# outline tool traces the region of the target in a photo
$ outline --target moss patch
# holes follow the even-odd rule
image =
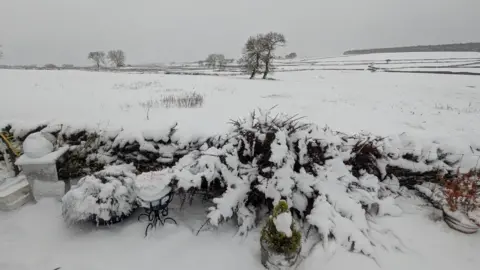
[[[300,249],[301,241],[301,233],[295,228],[295,224],[292,222],[291,228],[292,232],[292,236],[288,237],[282,232],[277,231],[274,221],[275,218],[282,213],[286,213],[290,211],[287,203],[282,200],[275,207],[273,211],[273,215],[269,217],[269,219],[266,225],[262,230],[261,236],[261,240],[267,245],[269,249],[277,253],[289,255],[295,253]]]

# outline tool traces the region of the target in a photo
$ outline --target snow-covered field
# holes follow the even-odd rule
[[[0,107],[0,125],[7,123],[29,123],[54,122],[73,125],[88,125],[94,128],[111,129],[123,128],[134,131],[167,128],[178,121],[179,135],[188,138],[192,136],[222,133],[229,128],[227,121],[248,115],[255,108],[268,108],[278,105],[276,111],[305,116],[307,120],[322,125],[328,125],[334,130],[350,133],[365,131],[381,136],[396,135],[405,132],[418,140],[438,141],[456,146],[459,153],[470,153],[470,145],[480,145],[480,126],[475,124],[480,116],[480,77],[425,74],[377,73],[349,71],[324,71],[280,72],[274,75],[276,81],[250,80],[243,77],[168,75],[160,74],[140,74],[70,71],[36,71],[0,70],[0,93],[3,101]],[[165,108],[155,102],[169,95],[177,96],[193,91],[204,96],[204,103],[202,108]],[[147,103],[154,103],[149,110]]]
[[[277,105],[275,111],[306,116],[306,120],[347,133],[368,132],[382,136],[394,136],[404,133],[420,144],[434,142],[447,146],[458,154],[472,157],[465,166],[472,168],[477,160],[472,146],[480,148],[480,76],[467,76],[347,71],[312,71],[279,72],[274,75],[275,80],[249,80],[242,76],[200,76],[69,71],[38,71],[0,70],[0,127],[10,122],[18,127],[46,122],[105,129],[124,129],[134,132],[158,129],[162,131],[178,121],[178,136],[186,140],[196,136],[207,136],[225,132],[229,127],[227,121],[248,115],[255,108],[267,109]],[[62,270],[105,269],[262,269],[259,258],[258,228],[243,239],[234,236],[235,230],[224,227],[217,231],[194,234],[204,221],[204,208],[194,213],[174,210],[173,214],[181,225],[161,227],[144,240],[143,234],[146,224],[137,222],[135,215],[126,222],[109,228],[68,227],[61,218],[61,204],[54,199],[48,198],[13,212],[6,213],[0,212],[0,270],[52,270],[58,267]],[[401,217],[383,217],[376,220],[382,227],[390,229],[401,239],[407,251],[385,250],[381,247],[377,248],[378,261],[337,248],[318,246],[301,265],[299,269],[449,269],[477,269],[480,264],[480,235],[464,235],[449,229],[444,222],[436,222],[431,219],[433,209],[419,205],[425,203],[414,198],[399,198],[397,202],[404,212]],[[190,91],[204,96],[203,106],[199,108],[164,108],[158,101],[169,95],[179,96]],[[466,62],[479,61],[478,55],[463,54]],[[423,54],[398,59],[429,59],[433,57]],[[463,58],[456,55],[448,55],[436,59]],[[354,60],[370,60],[364,56]],[[0,174],[5,173],[0,164]]]
[[[178,121],[180,132],[185,129],[187,134],[212,134],[226,131],[228,120],[247,115],[255,108],[269,108],[277,104],[278,111],[306,116],[308,120],[321,125],[327,125],[338,131],[349,132],[369,131],[379,135],[387,135],[408,132],[416,136],[429,138],[444,137],[454,138],[479,134],[480,127],[473,124],[480,116],[480,76],[466,76],[374,73],[346,71],[323,71],[283,72],[275,74],[275,81],[251,80],[241,77],[186,76],[180,75],[111,73],[75,71],[34,71],[0,70],[0,93],[3,101],[0,107],[0,124],[8,122],[28,122],[36,124],[46,121],[73,124],[88,124],[94,127],[108,128],[147,129],[166,127]],[[187,92],[196,92],[204,96],[203,108],[167,108],[154,106],[150,109],[148,121],[144,103],[161,100],[166,95],[180,95]]]
[[[340,57],[318,58],[278,59],[274,62],[277,71],[281,72],[315,70],[351,70],[362,71],[367,70],[368,66],[372,64],[383,71],[396,71],[406,69],[417,69],[425,71],[439,71],[462,72],[461,68],[474,67],[480,65],[480,53],[476,52],[418,52],[416,53],[389,53],[341,56]],[[208,74],[214,73],[222,75],[231,74],[238,74],[241,70],[234,64],[227,65],[226,71],[214,70],[205,66],[201,66],[196,63],[179,63],[166,68],[173,72],[185,73],[192,72]],[[474,73],[480,73],[478,69],[468,71]],[[436,68],[441,68],[441,70],[436,70]]]

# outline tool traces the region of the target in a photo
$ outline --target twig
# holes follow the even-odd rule
[[[275,105],[269,109],[267,110],[269,111],[273,110],[275,108],[279,105],[277,104]]]
[[[196,234],[196,236],[198,236],[203,227],[209,222],[209,219],[207,219],[204,224],[200,227]]]

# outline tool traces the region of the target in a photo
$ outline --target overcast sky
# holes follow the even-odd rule
[[[89,63],[86,58],[89,51],[99,50],[122,49],[126,52],[128,63],[142,63],[201,60],[209,53],[222,53],[229,57],[239,57],[243,44],[250,35],[268,31],[277,31],[285,34],[289,45],[281,53],[295,51],[300,56],[327,56],[340,54],[349,49],[458,42],[480,41],[480,0],[167,0],[0,0],[0,42],[3,46],[4,56],[0,64],[43,64],[47,63],[62,64],[67,63],[84,65]]]

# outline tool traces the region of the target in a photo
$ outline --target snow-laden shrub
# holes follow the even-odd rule
[[[162,170],[162,175],[176,187],[183,190],[202,189],[212,193],[214,206],[210,207],[207,216],[209,224],[217,226],[229,219],[235,219],[239,227],[239,235],[245,234],[256,225],[257,221],[263,218],[261,209],[267,207],[271,209],[281,201],[285,201],[298,216],[316,229],[325,243],[334,242],[352,251],[362,253],[373,257],[375,245],[401,249],[401,245],[392,234],[385,234],[385,230],[376,225],[373,232],[365,210],[375,208],[374,214],[379,216],[390,215],[400,215],[401,211],[392,197],[397,194],[394,188],[388,189],[375,174],[375,170],[368,170],[372,164],[370,156],[365,163],[357,162],[356,169],[357,178],[352,173],[352,166],[347,164],[356,156],[350,145],[353,139],[345,138],[343,134],[336,133],[327,128],[321,129],[314,125],[299,122],[296,118],[283,115],[271,115],[271,111],[261,112],[233,122],[233,129],[229,134],[208,141],[197,151],[193,151],[182,158],[171,168]],[[361,140],[366,138],[358,138],[352,145]],[[362,164],[368,164],[362,169]]]
[[[134,189],[135,169],[133,165],[125,165],[109,166],[101,171],[83,178],[79,181],[78,185],[65,194],[62,200],[62,214],[66,222],[71,223],[86,221],[94,221],[98,224],[109,224],[117,222],[130,215],[136,206],[135,202],[136,196]]]
[[[453,212],[458,210],[466,212],[472,211],[479,206],[480,201],[479,197],[477,193],[477,187],[479,180],[478,173],[472,170],[466,174],[462,174],[458,172],[456,177],[452,179],[445,180],[445,185],[443,190],[444,194],[449,210]]]
[[[440,174],[437,176],[439,184],[430,182],[427,182],[414,186],[420,196],[424,198],[434,206],[440,209],[447,207],[449,211],[455,211],[459,210],[466,213],[473,211],[480,206],[480,196],[479,192],[480,178],[480,173],[474,170],[470,170],[469,172],[463,174],[458,171],[455,175],[444,175]]]
[[[69,150],[61,157],[57,163],[59,177],[63,179],[70,179],[84,176],[101,170],[108,162],[99,158],[105,151],[102,146],[102,140],[98,134],[94,133],[88,133],[84,131],[79,131],[69,134],[68,128],[59,132],[57,140],[57,145],[70,145]]]
[[[297,229],[294,223],[290,210],[286,201],[281,200],[275,207],[273,211],[273,215],[269,217],[267,223],[261,233],[261,238],[270,250],[280,254],[285,254],[287,255],[295,253],[299,251],[301,243],[301,233]]]
[[[347,163],[352,166],[352,173],[355,177],[359,177],[361,175],[361,171],[363,170],[378,177],[381,177],[381,173],[377,165],[377,160],[382,158],[382,155],[379,150],[377,144],[382,138],[375,138],[371,139],[366,137],[366,140],[360,140],[353,146],[352,151],[352,156]]]

